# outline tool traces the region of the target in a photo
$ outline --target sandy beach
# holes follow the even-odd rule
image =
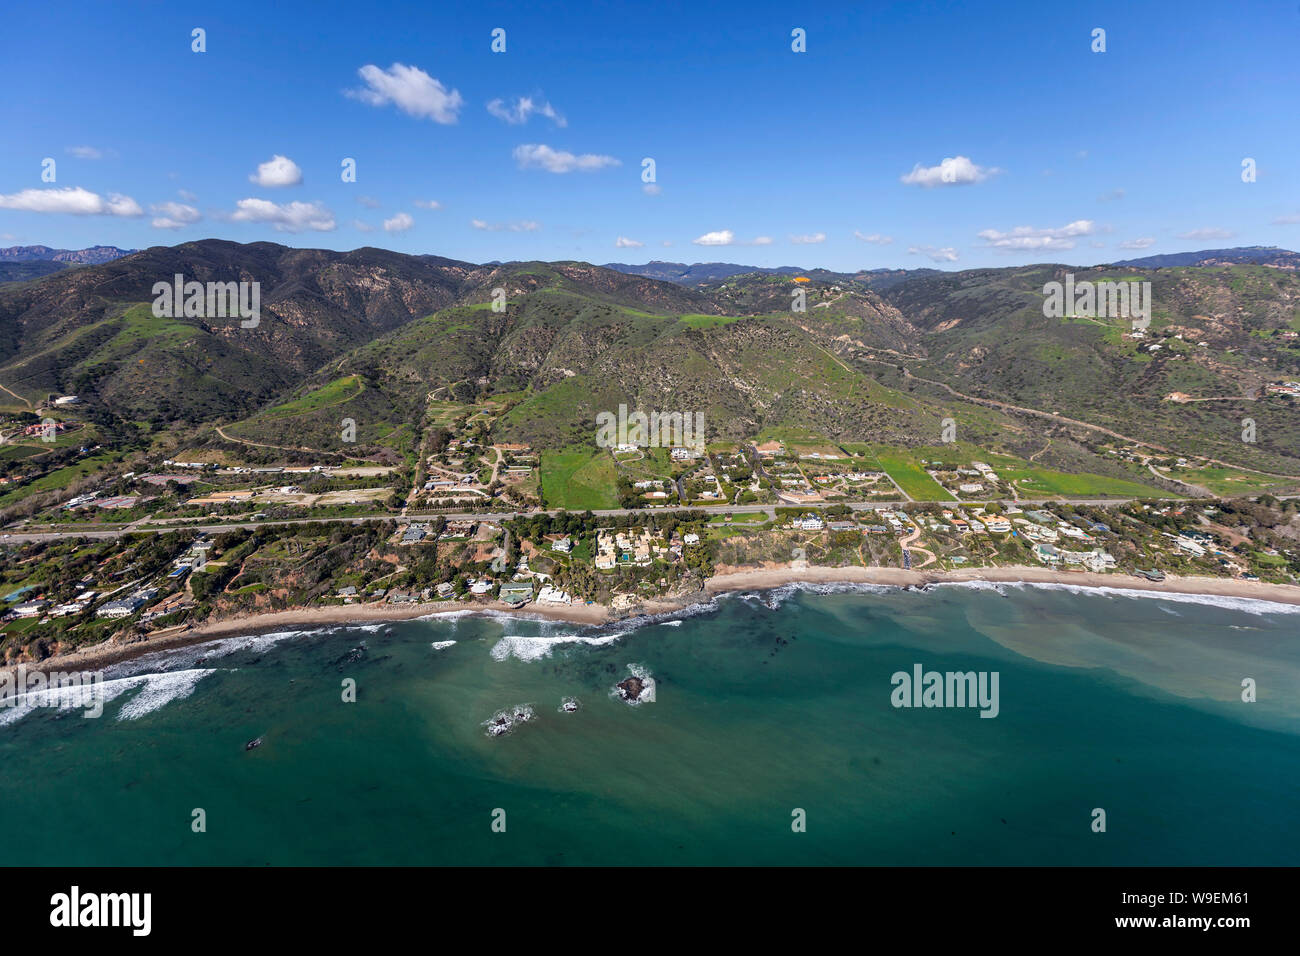
[[[1289,604],[1300,605],[1300,586],[1210,577],[1168,576],[1158,583],[1129,574],[1057,571],[1046,567],[1012,566],[933,572],[885,568],[843,567],[845,568],[776,566],[752,568],[718,567],[718,573],[706,583],[708,593],[770,589],[793,583],[860,583],[899,587],[977,581],[996,583],[1060,584],[1075,586],[1245,598]]]
[[[968,582],[1050,584],[1245,598],[1300,606],[1300,586],[1222,578],[1169,576],[1160,583],[1121,573],[1068,572],[1033,566],[1013,566],[933,572],[876,567],[832,567],[777,565],[756,567],[720,566],[701,592],[676,600],[663,600],[639,604],[624,615],[602,605],[528,605],[516,609],[499,602],[433,602],[401,605],[377,604],[334,605],[246,615],[158,632],[129,644],[110,641],[27,665],[30,670],[73,670],[99,668],[158,651],[195,645],[232,636],[411,619],[446,613],[500,613],[562,620],[578,625],[600,625],[623,616],[666,614],[720,593],[767,590],[795,583],[823,584],[854,583],[901,587]]]
[[[57,654],[43,661],[26,665],[29,670],[72,670],[100,668],[159,651],[191,646],[238,635],[249,635],[287,630],[303,630],[377,622],[410,620],[434,614],[465,613],[501,613],[561,620],[581,625],[599,625],[614,616],[609,608],[601,605],[547,605],[529,604],[517,609],[500,602],[454,602],[442,601],[399,605],[380,603],[310,607],[232,617],[188,627],[173,628],[155,632],[145,639],[127,643],[111,640],[69,653]],[[0,670],[12,670],[18,665],[8,665]]]

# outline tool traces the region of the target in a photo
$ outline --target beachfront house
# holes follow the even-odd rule
[[[1045,542],[1040,542],[1035,545],[1034,552],[1035,556],[1041,561],[1046,564],[1054,564],[1059,563],[1062,559],[1060,554],[1054,546]]]

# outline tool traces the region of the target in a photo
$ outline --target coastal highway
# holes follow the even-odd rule
[[[415,521],[428,520],[438,515],[409,514],[403,519],[397,515],[377,514],[357,517],[332,517],[252,520],[234,520],[225,522],[155,523],[141,521],[126,526],[78,525],[10,527],[0,534],[0,544],[75,538],[111,539],[130,534],[154,534],[185,530],[208,533],[273,526],[278,527],[314,523],[360,524],[369,521]],[[776,507],[791,508],[795,506],[768,504],[734,505],[721,504],[692,507],[674,507],[639,509],[604,509],[591,511],[597,517],[633,515],[649,516],[669,512],[701,512],[713,514],[736,514],[763,513],[774,520]],[[1055,498],[1021,499],[1015,505],[1031,508],[1054,503],[1092,506],[1104,508],[1128,504],[1135,501],[1153,501],[1193,503],[1200,500],[1181,497],[1145,497],[1139,498]],[[547,511],[515,512],[453,513],[442,515],[449,520],[488,521],[495,522],[539,514],[583,513],[552,509]],[[892,510],[915,506],[915,502],[860,502],[838,502],[855,511]],[[988,501],[925,502],[951,507],[986,505]],[[1300,495],[1276,496],[1281,499],[1300,498]]]

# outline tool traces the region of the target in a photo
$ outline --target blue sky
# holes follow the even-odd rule
[[[1085,264],[1152,254],[1239,245],[1300,246],[1299,4],[1067,3],[608,4],[236,3],[25,3],[8,11],[0,51],[7,79],[0,114],[0,244],[143,247],[213,237],[343,250],[369,245],[476,260],[720,261],[841,269],[935,266],[950,269],[1049,261]],[[644,157],[655,159],[656,191],[641,180]],[[357,182],[341,181],[343,158],[356,159]],[[807,52],[792,52],[792,29],[806,30]],[[191,51],[194,27],[206,30],[206,53]],[[506,30],[506,53],[491,52],[492,31]],[[1255,159],[1256,181],[1242,182],[1243,159]],[[1106,52],[1091,51],[1096,27],[1105,28]],[[41,180],[45,158],[55,159],[55,181]]]

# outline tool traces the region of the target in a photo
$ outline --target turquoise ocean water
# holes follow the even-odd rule
[[[97,720],[76,709],[0,709],[0,861],[1,865],[264,864],[1300,864],[1300,608],[1225,599],[1185,599],[1027,587],[934,587],[924,592],[862,587],[799,588],[725,597],[677,616],[594,629],[553,622],[469,615],[233,639],[120,665],[105,674],[110,700]],[[895,708],[891,674],[924,670],[998,672],[999,714],[986,720],[973,708]],[[634,671],[653,680],[653,698],[631,707],[611,691]],[[487,735],[485,720],[526,704],[535,716],[501,737]],[[1240,700],[1245,677],[1257,683],[1257,702]],[[1106,832],[1092,832],[1094,808],[1106,811]],[[343,702],[344,679],[356,681],[356,702]],[[204,810],[206,832],[192,830],[194,809]],[[581,702],[577,713],[560,712],[565,696]]]

